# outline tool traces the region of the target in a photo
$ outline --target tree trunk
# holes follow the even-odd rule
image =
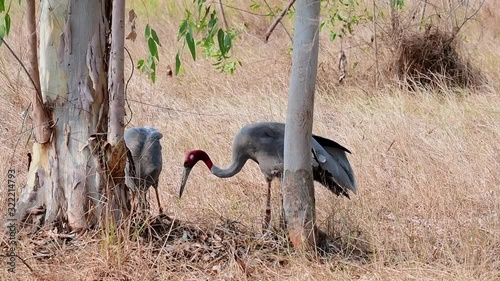
[[[127,189],[124,184],[126,163],[125,159],[126,151],[124,140],[124,127],[125,107],[124,84],[124,57],[125,11],[125,0],[113,0],[112,21],[111,50],[109,72],[109,90],[110,98],[109,127],[107,151],[108,166],[111,174],[108,181],[107,187],[111,189],[108,192],[108,198],[112,198],[109,205],[114,218],[120,219],[121,213],[128,214],[129,210],[126,203],[129,201]]]
[[[103,200],[103,191],[109,179],[107,167],[122,167],[116,163],[105,161],[103,154],[108,126],[109,99],[108,94],[107,70],[108,50],[107,41],[109,29],[111,2],[103,0],[43,0],[41,4],[40,35],[40,85],[44,106],[51,109],[53,124],[53,136],[47,144],[34,143],[33,148],[33,158],[29,169],[27,184],[23,190],[17,205],[19,221],[38,218],[41,223],[67,227],[63,230],[77,232],[97,224]],[[125,157],[122,157],[120,165],[125,165]]]
[[[40,79],[38,65],[37,40],[36,28],[35,5],[35,0],[26,0],[26,25],[28,32],[29,62],[28,68],[34,88],[31,103],[32,103],[31,112],[31,117],[34,123],[33,125],[34,131],[35,141],[41,144],[49,142],[52,132],[51,128],[52,124],[48,112],[43,104],[40,83]]]
[[[291,81],[290,85],[285,134],[284,153],[283,202],[287,222],[287,226],[291,241],[296,248],[309,250],[314,248],[317,240],[317,234],[315,230],[315,205],[313,179],[311,161],[311,146],[314,104],[314,96],[318,59],[319,27],[320,0],[302,0],[297,2],[295,17]]]

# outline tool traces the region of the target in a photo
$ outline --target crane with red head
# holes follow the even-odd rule
[[[193,167],[200,161],[204,162],[212,174],[220,178],[231,177],[239,173],[248,160],[252,160],[258,164],[268,184],[268,188],[266,204],[266,212],[263,227],[268,228],[271,217],[270,209],[271,185],[272,180],[277,177],[281,178],[283,173],[284,139],[285,124],[274,122],[260,122],[247,125],[241,128],[234,138],[232,148],[232,162],[228,167],[223,169],[213,164],[208,154],[202,150],[192,150],[185,155],[184,170],[180,187],[179,197],[182,197],[189,175]],[[332,140],[318,136],[313,135],[312,142],[311,160],[314,180],[326,187],[337,196],[342,195],[349,198],[348,190],[356,194],[357,190],[353,171],[346,155],[349,150]]]

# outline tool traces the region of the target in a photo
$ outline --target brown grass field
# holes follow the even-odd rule
[[[319,227],[329,236],[327,250],[312,259],[294,251],[277,230],[280,207],[279,181],[273,183],[273,235],[260,237],[266,190],[264,179],[256,163],[249,162],[237,176],[229,179],[215,178],[202,163],[194,168],[182,199],[178,195],[184,153],[193,149],[205,149],[217,165],[224,166],[230,162],[232,137],[242,125],[257,121],[285,121],[291,61],[289,50],[292,44],[280,25],[267,44],[261,37],[273,19],[255,16],[227,8],[229,23],[238,27],[245,20],[251,28],[236,41],[232,55],[244,64],[234,75],[220,74],[204,58],[193,62],[186,51],[183,58],[186,73],[177,77],[167,77],[167,65],[173,66],[177,47],[176,34],[185,1],[149,1],[149,21],[158,32],[162,45],[157,83],[153,84],[143,75],[135,71],[126,93],[133,113],[129,126],[152,125],[163,133],[163,170],[160,180],[160,196],[168,215],[180,222],[172,228],[170,239],[160,241],[141,239],[112,242],[100,232],[87,234],[77,240],[64,243],[42,237],[20,237],[18,252],[27,265],[18,260],[15,274],[8,274],[4,260],[0,264],[0,280],[388,280],[500,280],[500,67],[500,13],[493,0],[487,0],[476,20],[466,25],[462,49],[489,82],[473,91],[442,86],[440,90],[418,90],[412,93],[397,86],[394,75],[387,71],[391,56],[383,39],[379,41],[381,80],[379,88],[374,87],[374,53],[364,42],[370,41],[371,24],[360,25],[354,37],[343,42],[348,60],[348,76],[344,85],[338,85],[337,56],[341,40],[329,41],[325,31],[321,38],[314,121],[314,133],[337,140],[353,152],[349,157],[357,179],[359,193],[349,199],[337,197],[319,185],[316,186],[317,220]],[[2,114],[0,125],[0,169],[3,176],[11,166],[17,170],[17,186],[19,195],[27,172],[27,155],[33,140],[28,140],[30,121],[22,118],[32,89],[19,65],[3,45],[0,49],[0,107]],[[12,34],[6,38],[26,63],[24,11],[17,7],[14,11]],[[147,19],[142,1],[132,1],[127,5],[138,13],[138,41],[125,43],[135,61],[145,54],[145,44],[141,39]],[[0,214],[6,214],[6,180],[2,180]],[[248,8],[250,1],[233,0],[235,6]],[[131,65],[127,59],[126,76],[130,75]],[[151,200],[154,214],[158,211],[155,200]],[[292,22],[288,20],[284,22],[291,31]],[[273,5],[284,6],[282,2],[273,1]]]

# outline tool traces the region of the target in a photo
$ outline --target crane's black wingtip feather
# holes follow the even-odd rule
[[[348,190],[338,185],[333,178],[331,174],[327,171],[320,169],[316,168],[315,170],[313,167],[313,176],[314,180],[318,182],[327,188],[333,193],[338,196],[344,196],[350,199],[350,194],[349,196]]]
[[[352,154],[351,151],[338,143],[330,139],[329,139],[319,136],[312,134],[313,138],[321,145],[327,147],[332,147],[337,148],[349,153],[350,154]]]

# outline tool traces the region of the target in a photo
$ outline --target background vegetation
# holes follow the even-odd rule
[[[360,0],[348,15],[360,15],[352,33],[329,40],[332,36],[328,25],[322,33],[313,132],[335,139],[353,152],[350,158],[359,186],[359,194],[349,200],[338,198],[320,186],[316,189],[318,224],[330,237],[325,253],[312,260],[293,252],[278,234],[264,237],[259,236],[266,195],[265,182],[256,164],[250,162],[237,177],[218,180],[202,164],[194,169],[182,200],[177,199],[184,152],[193,149],[204,149],[221,165],[229,164],[232,136],[242,125],[257,121],[284,121],[291,63],[291,40],[280,24],[265,44],[263,35],[273,19],[265,2],[237,0],[224,1],[228,24],[240,31],[231,51],[231,57],[243,64],[231,75],[221,73],[201,56],[194,62],[187,50],[182,53],[183,70],[180,76],[171,76],[167,66],[173,69],[180,44],[177,40],[178,25],[191,1],[128,1],[137,14],[138,41],[125,41],[134,62],[146,56],[147,46],[141,33],[148,22],[156,31],[161,43],[155,83],[135,69],[127,89],[129,126],[153,125],[162,132],[164,170],[160,178],[160,195],[169,216],[182,223],[172,228],[169,240],[139,239],[119,242],[104,239],[99,233],[89,233],[77,240],[47,239],[57,234],[44,232],[20,241],[18,254],[30,268],[18,260],[16,275],[1,274],[1,280],[153,280],[178,279],[257,280],[268,279],[291,280],[500,280],[500,102],[498,78],[500,74],[500,11],[491,0],[487,0],[476,16],[465,24],[457,35],[456,55],[477,71],[480,82],[469,89],[448,83],[442,75],[431,87],[398,79],[397,65],[399,36],[421,31],[411,20],[413,8],[421,1],[408,1],[399,15],[402,33],[392,34],[391,9],[387,3],[377,0],[377,55],[374,51],[373,23],[373,3]],[[0,122],[0,169],[5,176],[10,167],[16,168],[18,191],[22,188],[27,168],[27,154],[30,150],[30,121],[23,115],[29,102],[28,93],[32,87],[19,65],[5,48],[0,48],[0,106],[3,118]],[[453,17],[463,20],[466,10],[458,8],[447,14],[447,1],[428,1],[428,22],[441,31],[453,34]],[[22,6],[12,5],[12,33],[6,38],[23,60],[27,58]],[[347,77],[339,85],[338,54],[342,49],[347,57]],[[279,184],[274,182],[273,214],[280,213]],[[7,186],[0,191],[0,213],[5,214]],[[281,1],[267,1],[276,14],[285,5]],[[290,33],[293,21],[286,16],[282,22]],[[329,19],[326,10],[337,2],[331,1],[324,6],[325,19]],[[126,70],[129,76],[134,67],[127,61]],[[7,264],[1,262],[0,269],[3,273]],[[451,1],[451,4],[466,3],[470,1]]]

